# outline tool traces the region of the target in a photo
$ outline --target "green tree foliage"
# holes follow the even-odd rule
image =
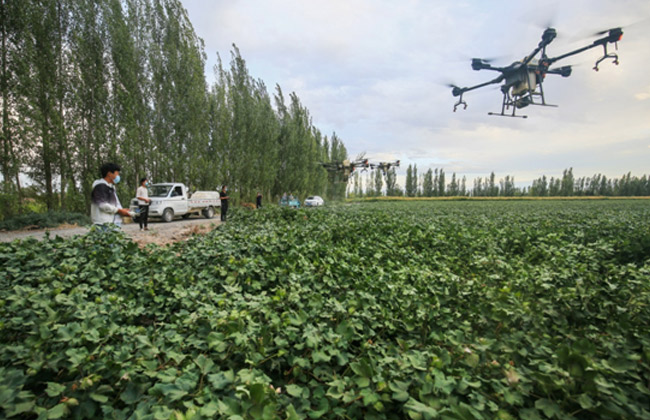
[[[396,169],[392,166],[386,173],[386,196],[400,196],[404,194],[401,189],[397,183],[397,178]]]
[[[21,111],[24,107],[25,96],[21,94],[23,87],[22,83],[28,79],[24,77],[26,56],[23,47],[26,43],[25,16],[29,4],[25,2],[2,0],[0,10],[0,100],[1,112],[0,121],[1,125],[0,134],[0,170],[2,177],[2,183],[0,187],[0,214],[11,217],[19,211],[18,203],[22,201],[23,195],[19,176],[21,166],[26,158],[26,152],[30,149],[24,144],[25,140],[20,131],[22,116]]]
[[[375,170],[374,177],[374,188],[375,194],[376,196],[380,196],[382,195],[383,185],[384,184],[383,179],[383,174],[381,170]]]
[[[418,184],[417,169],[417,165],[410,165],[407,169],[406,181],[405,192],[406,196],[411,197],[415,197],[418,193]]]
[[[270,95],[263,81],[251,76],[238,48],[234,44],[229,65],[226,69],[220,61],[215,69],[216,81],[209,87],[204,75],[206,57],[203,42],[197,35],[180,0],[58,0],[16,1],[2,0],[0,12],[0,171],[2,178],[0,193],[0,218],[10,217],[22,210],[21,174],[27,175],[40,192],[40,197],[49,210],[87,211],[92,183],[98,176],[98,166],[107,161],[115,161],[124,168],[119,191],[123,203],[132,197],[140,177],[149,176],[152,180],[184,182],[194,189],[213,189],[224,183],[230,184],[235,199],[252,201],[256,192],[261,191],[269,198],[288,191],[298,195],[319,194],[336,200],[345,196],[346,185],[341,175],[330,176],[317,162],[346,160],[347,152],[341,139],[334,134],[329,139],[313,126],[310,113],[294,92],[286,100],[278,85],[275,95]]]
[[[424,175],[422,186],[422,195],[426,197],[432,197],[434,192],[433,179],[433,173],[432,169],[429,169]]]

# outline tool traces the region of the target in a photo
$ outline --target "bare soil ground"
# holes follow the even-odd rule
[[[201,218],[179,219],[169,223],[155,220],[149,221],[148,225],[149,231],[140,230],[138,223],[130,223],[122,225],[122,230],[137,243],[142,247],[148,244],[167,245],[176,242],[187,240],[190,236],[198,234],[204,234],[216,228],[221,222],[217,219],[206,219],[202,217]],[[75,225],[62,225],[56,228],[23,230],[8,232],[0,232],[0,242],[8,242],[19,239],[24,239],[30,237],[34,237],[38,239],[43,239],[48,231],[51,237],[71,237],[77,235],[83,235],[89,231],[89,227],[83,227]]]

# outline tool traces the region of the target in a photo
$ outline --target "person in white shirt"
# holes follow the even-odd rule
[[[122,222],[122,216],[130,216],[129,209],[123,209],[117,195],[115,186],[120,182],[120,168],[117,164],[111,163],[105,163],[100,169],[102,178],[94,181],[91,194],[91,219],[93,224],[101,226],[107,229],[112,225],[120,226]]]
[[[149,183],[147,177],[140,179],[140,187],[138,187],[136,192],[136,196],[138,200],[139,208],[138,217],[140,229],[148,230],[148,212],[151,201],[148,197],[148,189]]]

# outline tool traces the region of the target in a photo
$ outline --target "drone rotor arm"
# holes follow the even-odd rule
[[[596,40],[593,44],[574,50],[556,57],[550,58],[547,59],[548,64],[550,65],[558,61],[574,55],[576,55],[583,52],[602,44],[598,43],[596,43],[597,41]]]
[[[545,71],[545,74],[555,74],[560,75],[563,77],[568,77],[571,75],[572,71],[572,67],[570,66],[562,66],[564,67],[560,67],[551,69]]]
[[[502,74],[496,78],[486,82],[470,87],[468,87],[462,88],[463,93],[487,86],[494,84],[499,83],[504,80],[505,76]]]
[[[541,40],[538,45],[533,51],[530,55],[526,56],[522,62],[523,67],[524,66],[528,65],[539,52],[542,51],[542,56],[545,56],[546,47],[556,38],[557,34],[556,29],[548,27],[544,32]]]
[[[607,43],[613,43],[617,46],[617,42],[622,38],[623,33],[620,28],[615,28],[608,31],[608,35],[592,42],[592,44],[586,46],[569,52],[556,57],[552,58],[546,60],[549,65],[563,59],[583,52],[596,47],[602,46],[604,50],[604,55],[596,63],[594,70],[598,71],[598,64],[607,58],[612,58],[615,64],[618,64],[618,55],[614,53],[608,53],[607,48]]]
[[[496,78],[487,82],[473,86],[469,87],[464,87],[462,88],[455,86],[452,91],[452,96],[459,96],[459,100],[454,105],[453,111],[456,112],[457,106],[463,105],[465,110],[467,107],[467,103],[463,99],[463,93],[470,91],[493,84],[499,83],[504,80],[505,77],[503,73]]]

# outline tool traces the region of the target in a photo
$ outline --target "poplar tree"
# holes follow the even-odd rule
[[[374,180],[374,184],[375,195],[378,196],[382,196],[383,184],[383,175],[382,171],[377,169],[376,171],[375,169]]]
[[[433,195],[433,172],[431,168],[429,168],[427,172],[424,175],[424,177],[422,185],[422,195],[426,197],[432,197]]]
[[[445,196],[445,186],[446,188],[445,179],[445,175],[444,171],[441,167],[438,174],[438,186],[437,190],[438,192],[438,196]]]
[[[0,170],[3,178],[0,190],[0,214],[9,217],[20,211],[20,203],[22,199],[21,181],[19,175],[27,153],[31,149],[25,143],[20,132],[21,122],[23,118],[22,114],[24,95],[20,95],[23,89],[21,84],[30,79],[21,77],[21,72],[25,71],[26,56],[20,51],[26,42],[27,31],[25,17],[27,2],[2,0],[0,11],[0,104],[1,108],[0,151]]]
[[[220,57],[214,70],[217,81],[209,88],[204,77],[205,55],[203,42],[196,34],[180,0],[54,0],[20,1],[0,0],[0,123],[0,171],[2,178],[0,189],[0,217],[7,217],[21,210],[16,203],[22,203],[20,174],[29,174],[48,209],[88,210],[92,182],[99,177],[98,168],[107,161],[119,163],[123,169],[118,191],[124,204],[132,197],[140,177],[147,176],[156,182],[169,181],[183,182],[193,189],[217,189],[222,183],[231,184],[234,199],[251,200],[258,190],[271,197],[290,191],[298,195],[320,194],[332,199],[344,198],[346,190],[343,174],[329,175],[318,162],[346,160],[348,156],[343,141],[334,133],[329,141],[313,124],[310,113],[293,91],[286,100],[279,85],[271,96],[263,81],[252,77],[237,47],[233,45],[229,67],[224,69]]]
[[[406,174],[406,179],[405,192],[408,197],[410,197],[414,196],[413,183],[413,171],[412,166],[413,165],[409,164]]]
[[[396,196],[400,195],[398,189],[396,182],[397,178],[395,167],[391,167],[386,173],[386,186],[387,196]]]

